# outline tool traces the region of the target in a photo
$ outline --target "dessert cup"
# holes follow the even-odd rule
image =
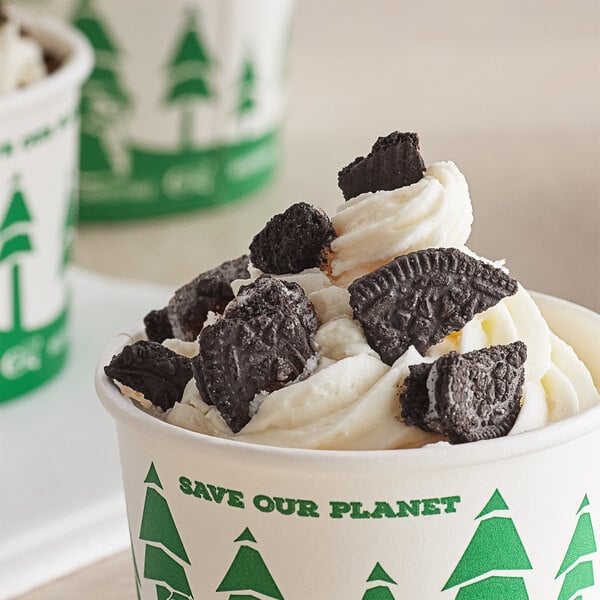
[[[593,574],[598,562],[595,536],[600,530],[600,480],[596,473],[596,457],[600,451],[600,406],[533,432],[457,446],[441,443],[418,449],[378,451],[333,451],[289,449],[248,444],[206,436],[167,424],[135,407],[104,374],[103,366],[127,344],[142,334],[120,335],[109,347],[97,371],[96,386],[101,401],[117,422],[137,587],[141,600],[161,598],[275,598],[289,600],[375,599],[408,598],[412,600],[570,598],[580,590],[585,598],[600,594]],[[580,306],[547,295],[533,295],[552,329],[572,346],[600,384],[600,316]]]
[[[0,402],[15,397],[38,386],[60,371],[66,359],[68,343],[67,328],[69,299],[68,268],[71,246],[76,228],[78,185],[79,104],[81,87],[91,70],[93,59],[91,50],[85,38],[69,26],[53,19],[30,15],[22,20],[29,34],[62,63],[55,72],[23,89],[0,96]]]
[[[81,220],[101,221],[139,218],[176,213],[218,204],[239,198],[264,185],[273,175],[279,156],[278,133],[282,110],[284,82],[286,78],[290,29],[291,0],[66,0],[42,0],[41,5],[71,20],[93,44],[97,63],[83,92],[81,151]]]

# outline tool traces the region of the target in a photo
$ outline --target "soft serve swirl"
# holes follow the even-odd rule
[[[470,234],[473,217],[471,201],[466,179],[452,161],[434,163],[428,167],[423,178],[414,184],[395,190],[361,194],[340,206],[332,221],[338,237],[331,244],[332,256],[330,266],[332,275],[339,285],[347,286],[358,277],[372,271],[402,254],[433,247],[463,247]]]
[[[412,364],[431,361],[450,351],[464,352],[522,339],[528,348],[521,412],[511,434],[538,428],[577,413],[599,403],[600,398],[588,370],[569,346],[552,333],[533,300],[524,288],[474,318],[459,331],[449,335],[422,356],[412,347],[391,366],[384,364],[369,346],[359,323],[353,319],[346,287],[354,278],[373,270],[400,254],[437,246],[463,247],[469,237],[472,219],[471,203],[465,178],[452,161],[430,165],[421,181],[397,190],[363,194],[342,205],[332,220],[338,236],[333,243],[330,263],[331,279],[317,269],[282,277],[301,285],[315,307],[320,323],[314,342],[320,353],[319,368],[309,377],[269,394],[260,394],[255,398],[253,419],[237,434],[233,434],[215,407],[203,403],[193,379],[187,386],[181,402],[165,413],[152,407],[148,409],[170,423],[207,434],[249,442],[287,447],[348,450],[420,447],[440,440],[439,436],[406,426],[400,419],[399,390]],[[261,274],[253,269],[252,279]]]

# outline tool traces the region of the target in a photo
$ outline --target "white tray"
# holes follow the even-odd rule
[[[26,396],[0,406],[0,599],[10,598],[126,547],[129,541],[114,421],[104,411],[96,397],[93,380],[95,365],[108,341],[116,334],[139,324],[148,310],[164,306],[170,294],[167,288],[113,279],[77,269],[73,272],[74,298],[72,325],[72,350],[66,370],[48,385]]]

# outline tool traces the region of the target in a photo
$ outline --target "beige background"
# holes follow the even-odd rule
[[[342,199],[336,185],[336,172],[357,155],[367,152],[375,137],[396,129],[419,131],[425,162],[453,159],[468,179],[476,216],[470,246],[480,254],[494,259],[504,257],[513,274],[529,288],[551,293],[600,310],[600,26],[600,1],[494,1],[298,0],[293,42],[288,117],[284,134],[285,161],[273,186],[254,197],[222,209],[148,222],[84,226],[76,246],[76,262],[82,266],[119,276],[178,285],[225,259],[240,255],[269,217],[295,201],[318,203],[331,212]],[[89,600],[127,600],[136,596],[127,552],[21,597],[28,600],[67,600],[84,596]]]

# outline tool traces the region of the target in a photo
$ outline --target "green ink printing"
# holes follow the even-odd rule
[[[394,503],[386,501],[377,501],[369,505],[356,501],[330,501],[330,518],[335,519],[349,518],[354,519],[377,519],[386,518],[390,519],[448,514],[457,512],[456,506],[461,500],[460,496],[448,496],[448,497],[416,499],[408,501],[398,500]]]

